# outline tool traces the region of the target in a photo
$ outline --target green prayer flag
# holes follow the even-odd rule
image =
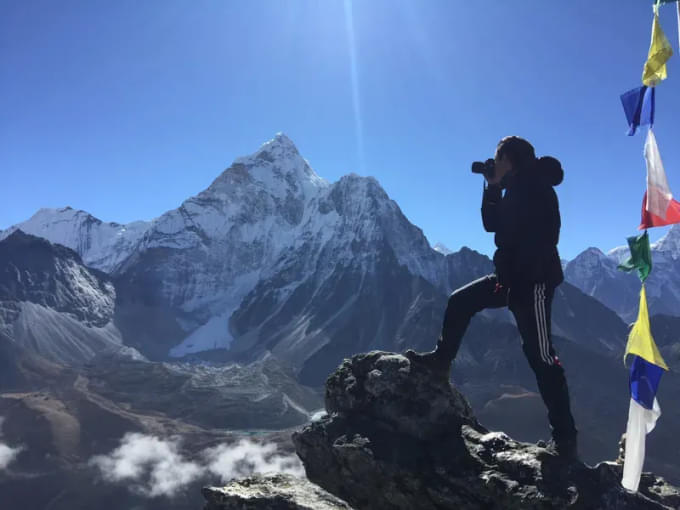
[[[618,265],[618,269],[627,272],[637,269],[639,277],[643,283],[651,272],[652,266],[651,252],[647,230],[642,235],[626,238],[630,249],[630,258]]]

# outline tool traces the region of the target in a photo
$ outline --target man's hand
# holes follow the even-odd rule
[[[495,169],[494,175],[491,178],[486,175],[485,174],[485,178],[490,186],[494,185],[498,185],[506,174],[512,170],[512,166],[510,161],[505,154],[502,158],[496,157],[494,165]]]
[[[504,175],[499,175],[499,173],[495,172],[493,177],[491,178],[490,178],[486,175],[484,176],[489,186],[498,185],[502,179]]]

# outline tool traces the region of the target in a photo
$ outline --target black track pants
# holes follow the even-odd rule
[[[569,394],[563,369],[557,357],[551,341],[551,307],[554,289],[541,283],[510,289],[498,287],[496,275],[490,275],[474,281],[454,291],[449,298],[438,348],[451,360],[455,358],[463,336],[472,317],[476,313],[487,308],[497,308],[508,306],[515,317],[522,340],[522,348],[527,359],[536,376],[538,387],[548,411],[548,416],[554,439],[559,440],[572,438],[577,434],[570,408]]]

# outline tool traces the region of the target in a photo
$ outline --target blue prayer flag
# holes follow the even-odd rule
[[[660,367],[647,361],[636,354],[630,368],[630,389],[632,399],[647,409],[653,409],[654,399],[655,399],[661,376],[664,370]]]
[[[637,128],[642,125],[653,125],[655,113],[655,87],[642,86],[631,90],[621,95],[621,100],[629,127],[627,134],[632,137],[635,133]]]

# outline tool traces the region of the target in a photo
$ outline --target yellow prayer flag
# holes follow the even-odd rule
[[[643,285],[640,292],[640,300],[638,317],[629,335],[624,357],[624,362],[628,354],[634,354],[643,358],[647,361],[668,371],[668,367],[662,357],[652,337],[650,326],[646,296],[645,286]]]
[[[672,48],[660,25],[659,20],[658,10],[655,9],[651,42],[647,61],[645,62],[642,79],[644,85],[649,86],[654,86],[659,82],[667,78],[666,62],[669,60],[673,53]]]

